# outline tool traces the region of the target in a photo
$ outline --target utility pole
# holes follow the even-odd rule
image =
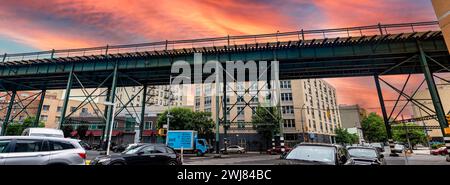
[[[409,137],[409,132],[407,124],[406,126],[406,121],[402,121],[403,123],[403,124],[406,134],[405,133],[408,144],[408,149],[411,153],[412,152],[411,143]],[[404,120],[403,114],[402,116],[402,120]]]

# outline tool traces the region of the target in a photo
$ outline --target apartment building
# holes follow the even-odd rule
[[[311,79],[309,80],[284,80],[279,82],[279,87],[271,92],[276,92],[279,102],[275,104],[280,107],[283,120],[282,131],[287,145],[293,145],[304,140],[304,137],[307,141],[331,143],[334,142],[334,129],[340,127],[341,123],[336,98],[336,89],[323,80],[317,79]],[[248,148],[257,150],[262,141],[261,138],[253,128],[251,121],[256,109],[258,105],[264,106],[273,105],[268,98],[268,91],[264,82],[251,83],[251,82],[229,83],[227,86],[227,94],[226,98],[227,106],[227,119],[230,123],[230,127],[227,131],[227,136],[232,144],[244,145]],[[216,119],[216,105],[215,84],[204,84],[195,86],[194,111],[200,111],[211,112],[213,119]],[[221,108],[219,111],[219,117],[223,117]],[[223,127],[220,127],[220,134],[224,133]],[[222,107],[222,102],[220,102],[218,107]]]
[[[450,108],[450,101],[448,101],[450,98],[450,87],[447,85],[442,85],[442,82],[436,81],[439,96],[445,113],[449,112]],[[434,107],[431,98],[428,88],[417,91],[414,97],[417,101],[426,106],[430,109],[434,111]],[[434,115],[434,113],[430,113],[428,109],[423,108],[421,109],[416,105],[412,104],[412,109],[413,117],[416,118],[428,116],[428,113]],[[432,141],[443,141],[441,129],[431,129],[425,130],[424,128],[424,132],[426,131],[428,135]],[[414,123],[420,126],[439,126],[438,121],[434,119],[430,119],[432,120],[418,121]],[[423,110],[422,109],[425,109],[427,112]]]
[[[40,119],[40,121],[44,122],[46,127],[51,128],[56,128],[61,120],[61,113],[64,101],[61,97],[61,93],[62,92],[58,91],[53,93],[49,92],[46,94],[42,108]],[[66,116],[75,117],[89,117],[101,115],[105,110],[105,106],[100,103],[96,103],[95,107],[88,104],[84,104],[86,105],[78,107],[83,101],[73,99],[69,99],[66,114]]]
[[[341,116],[342,127],[347,129],[349,131],[348,132],[356,134],[359,136],[359,142],[363,142],[364,138],[362,130],[361,123],[363,119],[367,114],[367,111],[359,106],[360,105],[357,104],[353,105],[339,105],[340,116]]]
[[[183,95],[182,91],[182,87],[177,86],[163,85],[157,86],[151,86],[147,87],[147,92],[146,109],[162,111],[166,110],[170,106],[182,106],[186,105],[187,100],[186,95]],[[132,109],[135,113],[139,112],[142,105],[142,99],[143,91],[140,91],[142,87],[121,87],[117,89],[116,95],[121,100],[116,102],[116,107],[122,107],[122,103],[127,103],[131,99],[133,100],[128,104],[129,109]],[[123,114],[128,114],[130,113],[124,112],[120,112]],[[137,96],[132,99],[135,95]],[[133,110],[136,109],[136,111]]]

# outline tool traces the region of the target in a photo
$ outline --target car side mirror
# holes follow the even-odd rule
[[[380,154],[380,158],[384,158],[384,154]]]

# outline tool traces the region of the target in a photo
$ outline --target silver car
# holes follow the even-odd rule
[[[48,137],[26,136],[0,136],[0,165],[85,165],[86,156],[86,152],[77,140],[72,139]]]
[[[237,145],[234,145],[227,147],[226,153],[240,153],[238,154],[246,153],[246,152],[245,148],[242,147]],[[222,153],[225,153],[225,148],[223,148],[219,151]]]

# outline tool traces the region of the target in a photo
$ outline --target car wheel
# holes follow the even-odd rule
[[[238,154],[242,154],[243,152],[242,151],[238,151]]]
[[[168,165],[178,165],[178,163],[176,161],[172,160],[168,162]]]

